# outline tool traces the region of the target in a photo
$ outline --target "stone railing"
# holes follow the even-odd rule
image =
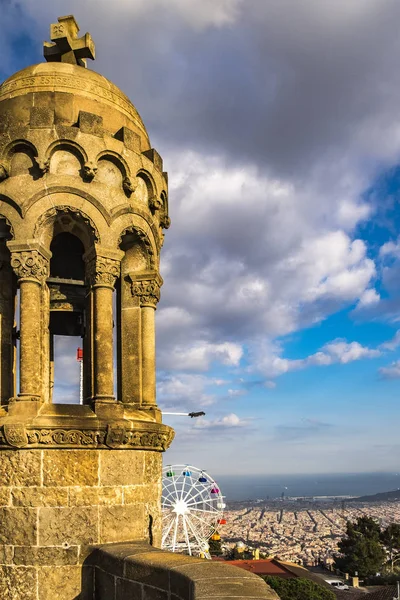
[[[156,549],[144,543],[112,544],[99,547],[92,551],[85,562],[81,600],[205,600],[218,598],[218,600],[239,599],[250,599],[279,600],[278,596],[266,584],[260,577],[225,563],[209,561],[180,554],[175,554]]]

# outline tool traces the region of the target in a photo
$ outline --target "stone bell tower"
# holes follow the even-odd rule
[[[136,540],[160,543],[161,454],[173,440],[173,430],[162,423],[155,396],[155,309],[160,296],[159,260],[164,230],[169,226],[167,180],[160,155],[151,146],[145,126],[132,103],[113,83],[86,68],[86,58],[94,59],[94,45],[89,33],[78,39],[78,26],[71,15],[51,25],[51,43],[44,43],[45,61],[16,73],[0,86],[0,545],[0,599],[71,600],[79,596],[83,562],[93,544]],[[59,336],[82,336],[84,352],[83,404],[53,404],[54,370],[54,337]]]

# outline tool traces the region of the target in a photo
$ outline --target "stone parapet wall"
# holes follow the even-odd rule
[[[141,542],[131,544],[113,544],[97,548],[87,559],[86,566],[93,569],[92,577],[88,569],[83,585],[81,600],[205,600],[217,598],[221,600],[236,599],[250,599],[279,600],[279,598],[260,577],[228,564],[162,551]]]
[[[75,600],[81,593],[82,565],[95,544],[140,540],[148,542],[160,543],[161,454],[148,451],[110,450],[13,450],[0,452],[0,600]]]

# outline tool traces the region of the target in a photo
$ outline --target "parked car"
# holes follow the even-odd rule
[[[326,582],[336,589],[339,590],[348,590],[350,589],[349,586],[342,581],[340,580],[326,580]]]

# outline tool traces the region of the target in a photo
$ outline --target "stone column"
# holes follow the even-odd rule
[[[49,261],[51,253],[34,241],[22,244],[13,241],[7,243],[11,253],[11,265],[17,276],[20,293],[20,389],[17,400],[42,400],[43,388],[43,365],[45,346],[43,338],[42,323],[43,312],[42,307],[42,286],[45,285],[49,270]]]
[[[41,366],[42,370],[42,400],[47,403],[52,402],[52,397],[54,384],[54,348],[51,348],[50,341],[50,291],[47,285],[41,287],[41,319],[42,358],[42,362]],[[51,350],[53,350],[53,357],[51,361]],[[53,379],[51,387],[51,378]],[[52,369],[53,373],[51,374]]]
[[[15,295],[12,270],[10,264],[10,254],[5,245],[0,245],[0,401],[1,405],[7,404],[9,400],[14,394],[14,348],[13,335]]]
[[[85,322],[83,344],[83,353],[84,357],[83,362],[83,368],[84,372],[83,385],[84,404],[90,404],[94,396],[93,381],[94,380],[93,373],[93,363],[92,359],[93,345],[92,330],[93,332],[93,294],[90,290],[86,297],[85,306]]]
[[[93,331],[91,332],[92,350],[91,354],[93,363],[93,378],[92,387],[94,400],[102,402],[115,402],[114,391],[113,319],[113,293],[116,280],[120,273],[120,261],[123,253],[109,252],[105,254],[94,251],[86,256],[88,280],[91,287],[90,292],[92,296],[92,307],[91,324]]]
[[[162,278],[157,272],[149,272],[138,275],[130,276],[132,295],[139,298],[141,318],[141,354],[142,362],[141,366],[142,378],[142,392],[141,397],[143,406],[152,406],[156,405],[156,363],[155,340],[155,312],[156,306],[160,298],[160,288],[162,284]]]
[[[132,407],[139,408],[141,403],[142,385],[142,366],[141,343],[141,314],[140,301],[138,297],[133,297],[132,293],[131,276],[125,273],[122,273],[120,296],[121,309],[120,310],[119,338],[120,348],[118,359],[119,359],[119,397],[124,404],[128,404]]]
[[[52,403],[53,399],[54,388],[55,380],[54,357],[54,335],[51,333],[49,333],[49,402]]]

